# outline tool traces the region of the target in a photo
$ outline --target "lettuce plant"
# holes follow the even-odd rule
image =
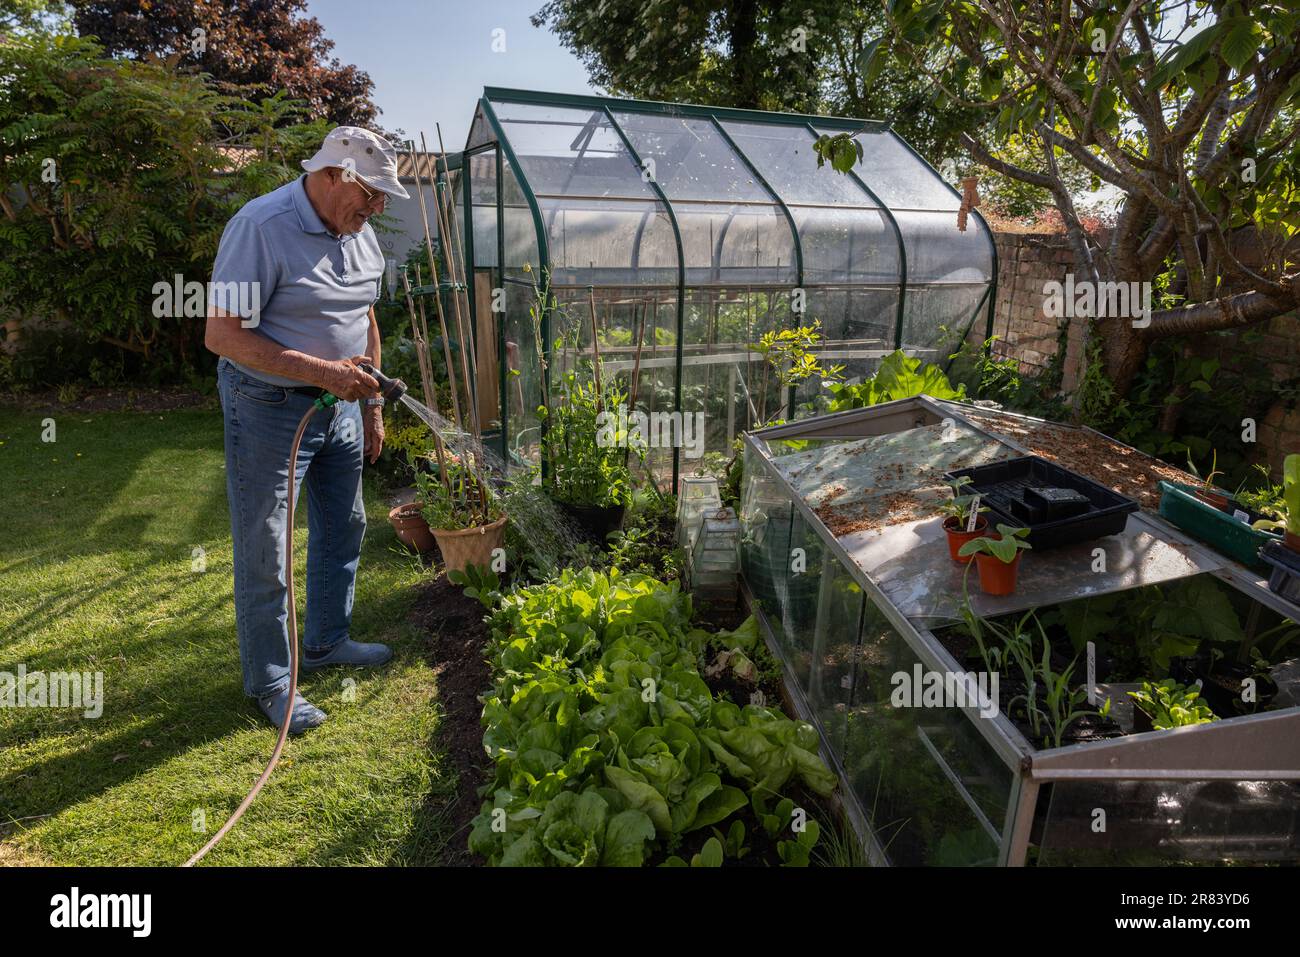
[[[583,569],[541,585],[510,590],[489,617],[494,685],[484,699],[484,746],[497,768],[469,837],[471,849],[498,865],[573,866],[596,864],[640,865],[655,844],[672,847],[687,833],[720,824],[750,803],[750,793],[774,793],[794,779],[820,794],[829,794],[837,780],[818,755],[815,729],[776,711],[714,699],[699,673],[700,660],[712,636],[690,626],[690,599],[674,584],[664,584],[646,576]]]

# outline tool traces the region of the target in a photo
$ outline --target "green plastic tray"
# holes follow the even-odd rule
[[[1267,542],[1277,540],[1280,536],[1254,529],[1249,524],[1236,520],[1232,515],[1218,510],[1195,497],[1192,486],[1162,480],[1159,484],[1161,492],[1159,514],[1184,531],[1223,554],[1261,573],[1267,573],[1268,569],[1259,556],[1259,548]]]

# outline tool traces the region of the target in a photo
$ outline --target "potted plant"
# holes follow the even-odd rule
[[[631,474],[626,459],[626,449],[637,444],[626,428],[621,428],[619,410],[626,407],[627,395],[613,380],[601,380],[598,363],[593,363],[593,376],[586,382],[574,372],[567,372],[561,380],[559,394],[550,409],[538,410],[547,424],[543,449],[549,471],[543,483],[548,493],[570,519],[592,538],[603,544],[608,534],[620,528],[631,489]]]
[[[948,482],[953,492],[952,498],[942,503],[940,508],[945,517],[941,525],[946,534],[950,557],[955,561],[962,564],[968,564],[972,559],[971,555],[962,556],[960,549],[968,542],[983,536],[987,529],[987,520],[981,515],[977,515],[973,528],[969,527],[972,508],[978,508],[978,512],[984,512],[988,509],[982,505],[976,506],[977,495],[963,494],[960,490],[971,481],[968,476],[962,476]]]
[[[1231,500],[1227,494],[1217,489],[1214,485],[1214,479],[1224,473],[1217,470],[1217,449],[1212,452],[1211,470],[1206,476],[1202,477],[1189,454],[1188,459],[1189,472],[1199,480],[1202,484],[1200,488],[1193,488],[1193,493],[1197,498],[1220,511],[1230,511]]]
[[[975,556],[982,591],[987,594],[997,596],[1011,595],[1015,589],[1022,551],[1032,548],[1024,539],[1029,533],[1029,528],[1015,528],[999,523],[997,527],[999,538],[979,537],[967,542],[959,548],[958,557]]]
[[[417,492],[422,506],[422,515],[438,545],[447,571],[463,571],[467,566],[490,567],[493,551],[503,545],[507,518],[495,493],[480,477],[474,463],[448,454],[438,475],[426,472],[416,473]]]

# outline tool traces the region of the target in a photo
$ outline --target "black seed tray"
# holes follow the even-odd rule
[[[1028,542],[1037,550],[1049,549],[1087,541],[1123,532],[1128,514],[1139,509],[1138,503],[1091,480],[1036,456],[1026,456],[981,466],[955,470],[944,476],[949,480],[965,476],[972,481],[962,488],[963,494],[980,493],[982,504],[989,506],[991,528],[1000,522],[1015,527],[1029,526]],[[1089,507],[1074,516],[1052,520],[1028,522],[1019,516],[1035,514],[1034,495],[1027,504],[1025,496],[1028,489],[1069,489],[1087,498]]]

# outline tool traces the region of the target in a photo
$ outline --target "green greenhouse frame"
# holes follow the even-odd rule
[[[501,455],[516,462],[535,460],[546,417],[537,415],[558,374],[598,355],[613,374],[636,371],[635,408],[676,416],[679,441],[685,415],[695,413],[708,423],[700,451],[728,451],[737,435],[774,417],[795,418],[797,394],[770,388],[754,343],[766,332],[821,321],[823,338],[818,351],[853,378],[870,375],[881,358],[896,349],[946,363],[984,315],[984,339],[991,335],[997,276],[997,252],[987,222],[973,209],[964,231],[956,226],[961,197],[887,122],[487,87],[478,105],[465,148],[448,185],[457,199],[465,259],[474,272],[466,290],[475,331],[480,419],[497,423]],[[813,145],[821,135],[850,132],[863,146],[863,161],[846,176],[819,166]],[[678,484],[684,444],[677,440],[648,464]]]

